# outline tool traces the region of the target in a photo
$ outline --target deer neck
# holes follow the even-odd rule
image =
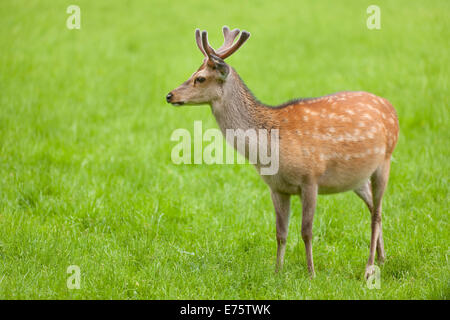
[[[261,124],[258,118],[264,108],[263,106],[253,95],[236,72],[231,68],[230,73],[227,80],[222,87],[222,93],[219,99],[212,101],[211,104],[212,111],[221,130],[225,134],[226,129],[240,129],[244,130],[262,128]]]

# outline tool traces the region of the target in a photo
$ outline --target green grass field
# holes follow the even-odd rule
[[[167,5],[165,1],[3,1],[0,7],[0,299],[422,299],[450,299],[448,174],[450,170],[449,97],[449,77],[450,1],[303,1],[293,0],[281,6],[277,1],[174,1]],[[352,193],[320,197],[314,223],[314,255],[317,277],[309,280],[300,230],[300,200],[294,197],[284,272],[275,275],[275,217],[268,189],[251,165],[174,165],[171,160],[171,133],[179,127],[193,131],[193,121],[202,119],[204,128],[218,128],[208,106],[175,108],[165,103],[165,95],[191,75],[201,63],[202,56],[194,41],[194,28],[207,29],[213,47],[222,43],[222,25],[249,30],[253,36],[229,61],[260,100],[274,105],[295,97],[319,96],[343,90],[365,90],[389,99],[398,111],[401,134],[392,165],[390,182],[384,200],[383,227],[387,259],[381,270],[381,290],[370,290],[362,278],[369,251],[370,219],[365,204]],[[81,30],[66,29],[66,7],[72,3],[81,7]],[[381,9],[381,30],[368,30],[366,7],[376,3]],[[81,289],[69,290],[66,285],[69,265],[81,267]]]

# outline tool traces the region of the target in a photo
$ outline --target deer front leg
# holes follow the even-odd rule
[[[277,272],[282,269],[283,266],[286,243],[288,232],[290,212],[290,195],[285,194],[281,193],[271,190],[271,195],[276,215],[276,228],[277,250],[277,258],[276,267],[275,271]]]
[[[383,242],[382,237],[381,230],[382,226],[381,222],[382,218],[382,198],[386,187],[388,182],[390,166],[390,160],[386,160],[373,174],[371,178],[372,191],[373,197],[373,208],[371,226],[371,237],[370,250],[369,257],[365,272],[365,277],[366,279],[372,274],[373,270],[372,266],[374,265],[375,252],[377,247],[377,243],[381,236],[381,243]],[[382,253],[384,257],[384,248],[382,248]]]
[[[314,213],[315,211],[318,188],[317,184],[309,184],[302,187],[301,193],[302,209],[302,227],[301,231],[303,242],[304,240],[308,268],[311,278],[315,277],[315,273],[314,269],[312,247],[312,239],[313,235],[312,230]]]
[[[357,189],[354,190],[357,195],[365,202],[370,212],[371,216],[373,215],[373,211],[374,205],[373,207],[372,187],[369,179],[366,183]],[[380,227],[378,239],[376,248],[377,252],[377,259],[380,264],[384,262],[385,258],[384,244],[383,239],[381,223],[380,221]]]

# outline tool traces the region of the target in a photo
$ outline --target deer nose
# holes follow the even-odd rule
[[[173,96],[172,92],[169,92],[166,97],[166,101],[169,102],[171,101],[171,99]]]

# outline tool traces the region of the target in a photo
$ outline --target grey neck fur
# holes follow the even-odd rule
[[[211,102],[211,109],[222,132],[224,135],[226,129],[239,129],[246,130],[251,128],[256,129],[260,126],[255,116],[258,109],[261,108],[261,104],[256,100],[235,71],[230,66],[230,73],[226,82],[223,84],[221,98]]]

